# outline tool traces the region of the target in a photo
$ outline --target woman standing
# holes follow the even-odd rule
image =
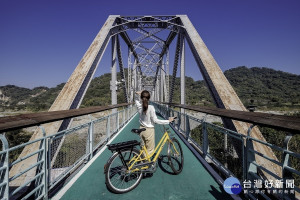
[[[140,135],[141,139],[141,144],[145,146],[150,156],[153,152],[155,148],[155,133],[154,124],[168,124],[174,120],[174,117],[170,117],[169,120],[162,120],[158,119],[154,108],[152,105],[149,105],[150,93],[146,90],[142,91],[136,92],[136,94],[140,95],[141,102],[138,100],[136,100],[136,104],[138,109],[139,115],[140,128],[145,128],[146,130],[147,131],[143,131]]]

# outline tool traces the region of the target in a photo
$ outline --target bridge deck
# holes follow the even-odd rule
[[[171,170],[169,166],[163,162],[159,162],[159,167],[152,177],[143,178],[140,184],[134,190],[124,194],[114,194],[107,190],[105,183],[105,177],[103,171],[103,166],[111,155],[110,151],[106,149],[94,161],[74,182],[68,190],[61,195],[54,197],[54,199],[59,198],[65,200],[100,199],[126,199],[130,200],[135,199],[187,199],[231,199],[231,198],[206,170],[184,143],[178,138],[183,149],[184,155],[184,167],[182,172],[178,175],[172,175],[167,172]],[[130,132],[131,129],[139,127],[138,116],[135,116],[112,142],[113,143],[140,138],[138,136]],[[156,133],[156,144],[162,135],[160,125],[156,125],[155,129]],[[165,145],[163,155],[166,155],[166,151],[167,147]],[[67,186],[61,190],[66,190]]]

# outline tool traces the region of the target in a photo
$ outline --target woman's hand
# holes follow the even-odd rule
[[[173,122],[176,117],[169,117],[169,122]]]
[[[137,91],[136,94],[140,96],[142,92],[143,91]]]

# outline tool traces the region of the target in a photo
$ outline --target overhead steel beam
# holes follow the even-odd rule
[[[139,60],[139,58],[134,48],[133,44],[128,35],[126,32],[121,32],[120,35],[125,42],[128,46],[132,52],[134,56],[137,61]]]
[[[149,31],[147,35],[147,33],[143,33],[143,35],[133,41],[133,43],[139,43],[145,39],[150,37],[153,36],[159,32],[160,32],[165,29],[154,29],[150,31]],[[161,38],[161,41],[163,41],[163,44],[164,42]],[[145,32],[147,32],[146,30]]]
[[[143,20],[144,17],[147,17],[145,16],[120,16],[121,18],[132,21],[139,21]],[[176,15],[159,15],[154,17],[162,20],[169,20],[173,19],[177,17]],[[155,18],[152,16],[151,16],[151,17]]]
[[[160,54],[161,57],[164,55],[169,47],[169,46],[172,42],[176,36],[178,34],[175,32],[170,32],[163,48]]]
[[[145,30],[141,28],[137,28],[139,29],[132,29],[135,30],[137,32],[141,33],[147,37],[149,37],[157,42],[164,44],[165,42],[165,41],[158,37]]]
[[[157,49],[162,47],[156,46],[158,47],[155,47],[157,43],[155,43],[153,47],[151,49],[147,48],[140,44],[139,45],[135,44],[134,45],[135,47],[143,50],[148,54],[150,54],[151,53],[157,55],[157,56],[161,55],[153,50]],[[143,58],[142,60],[139,62],[142,62]],[[140,55],[142,54],[137,54]]]

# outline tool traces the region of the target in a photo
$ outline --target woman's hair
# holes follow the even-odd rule
[[[141,94],[142,103],[143,109],[143,113],[146,114],[148,107],[148,103],[150,98],[150,94],[147,90],[143,90]]]

